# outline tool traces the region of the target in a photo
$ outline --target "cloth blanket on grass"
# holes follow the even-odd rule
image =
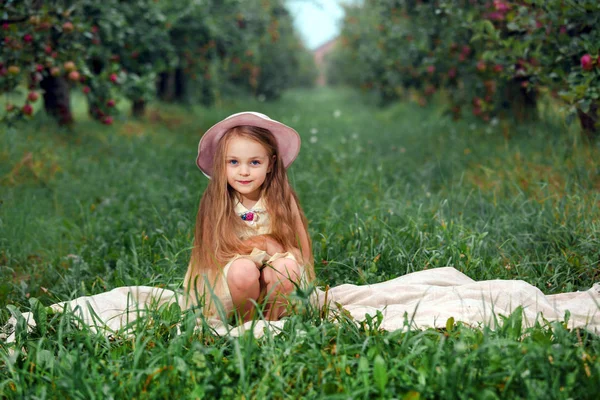
[[[383,317],[379,328],[391,331],[406,328],[408,319],[411,328],[444,328],[449,318],[474,326],[488,326],[495,327],[502,316],[508,316],[518,307],[522,307],[522,319],[524,327],[532,326],[536,321],[564,321],[566,311],[570,312],[568,323],[569,328],[584,328],[596,334],[600,334],[600,282],[586,291],[545,295],[537,288],[521,280],[499,280],[475,281],[450,266],[411,273],[388,281],[369,285],[345,284],[331,288],[326,292],[317,289],[311,299],[315,305],[336,312],[342,307],[357,321],[363,321],[366,315],[375,316],[379,310]],[[177,303],[184,309],[183,295],[170,290],[145,286],[119,287],[101,294],[81,297],[73,300],[52,305],[52,309],[59,312],[67,308],[74,311],[81,321],[96,331],[103,331],[107,334],[121,332],[148,309],[166,304]],[[217,333],[237,336],[249,330],[259,338],[268,329],[275,334],[283,327],[285,319],[278,321],[251,321],[235,328],[214,319],[211,323]],[[22,313],[30,327],[36,326],[31,313]],[[17,319],[13,316],[7,325],[16,326]],[[15,332],[7,338],[6,343],[15,341]]]

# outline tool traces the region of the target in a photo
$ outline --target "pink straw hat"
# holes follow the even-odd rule
[[[234,114],[219,122],[206,131],[200,140],[198,148],[198,154],[196,163],[202,172],[209,178],[211,177],[213,168],[213,162],[219,140],[230,129],[237,126],[248,125],[268,129],[275,137],[280,156],[285,167],[288,168],[296,158],[299,152],[301,142],[299,134],[292,128],[272,119],[261,113],[248,111]]]

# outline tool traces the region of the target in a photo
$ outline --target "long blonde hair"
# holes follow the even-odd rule
[[[312,249],[306,218],[299,204],[297,195],[289,184],[285,168],[279,153],[275,137],[269,130],[253,126],[237,126],[227,131],[219,141],[213,163],[213,172],[210,182],[201,199],[196,219],[194,245],[184,283],[184,287],[196,303],[204,296],[204,304],[203,311],[205,315],[214,315],[217,309],[213,296],[221,298],[224,292],[222,270],[229,260],[237,254],[249,254],[253,249],[244,243],[238,234],[246,229],[246,224],[233,210],[237,200],[237,192],[227,183],[226,168],[226,148],[232,139],[240,137],[255,141],[266,149],[272,166],[262,186],[261,197],[271,220],[270,235],[285,249],[300,248],[292,204],[297,204],[300,217],[308,243],[309,249],[302,249],[302,254],[308,254],[309,259],[297,260],[306,268],[308,281],[314,280]]]

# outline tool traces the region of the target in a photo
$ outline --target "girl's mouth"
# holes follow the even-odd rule
[[[252,182],[253,181],[239,181],[237,182],[243,185],[246,185]]]

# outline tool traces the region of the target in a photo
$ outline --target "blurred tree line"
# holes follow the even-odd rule
[[[3,0],[0,17],[2,40],[0,50],[0,91],[5,94],[22,93],[12,98],[26,98],[21,104],[7,104],[4,116],[5,121],[25,119],[33,113],[32,104],[42,95],[46,112],[56,117],[60,124],[70,124],[73,120],[70,105],[70,90],[77,88],[83,91],[88,99],[90,115],[106,124],[112,124],[116,99],[123,96],[131,101],[133,116],[144,115],[146,103],[156,98],[165,101],[199,102],[208,106],[219,98],[238,95],[251,95],[266,100],[276,99],[288,88],[295,86],[311,86],[316,78],[316,70],[311,53],[302,44],[283,0],[104,0],[100,2],[92,0]]]
[[[578,117],[585,138],[595,139],[599,134],[600,64],[600,2],[593,0],[566,1],[562,0],[366,0],[346,6],[342,30],[336,52],[330,58],[329,81],[345,83],[374,94],[382,105],[410,97],[425,106],[434,94],[441,92],[448,105],[447,110],[456,119],[463,117],[467,111],[483,121],[492,122],[506,117],[520,121],[537,119],[540,95],[547,93],[566,109],[567,123]]]

